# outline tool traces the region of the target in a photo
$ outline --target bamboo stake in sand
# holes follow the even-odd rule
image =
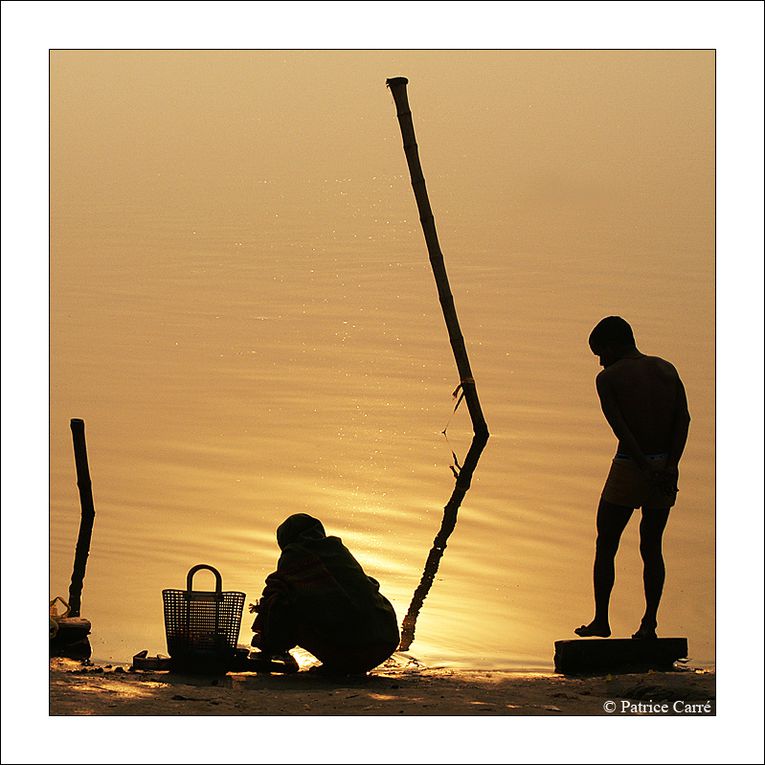
[[[77,478],[81,507],[81,518],[71,581],[69,591],[70,617],[80,617],[81,596],[88,557],[95,514],[90,476],[89,471],[85,438],[85,425],[83,419],[71,419],[70,426],[72,431]]]

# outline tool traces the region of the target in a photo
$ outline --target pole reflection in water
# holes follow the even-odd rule
[[[408,650],[414,640],[417,618],[432,585],[450,536],[456,527],[458,511],[471,483],[472,477],[484,448],[488,440],[488,433],[478,433],[474,436],[462,467],[456,470],[456,483],[451,496],[444,508],[444,513],[440,528],[434,540],[433,545],[428,555],[420,582],[414,593],[411,603],[402,623],[401,636],[399,650],[404,651]]]

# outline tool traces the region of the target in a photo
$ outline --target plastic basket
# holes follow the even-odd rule
[[[214,567],[200,563],[188,571],[186,590],[166,589],[162,590],[168,653],[176,664],[190,665],[208,663],[224,665],[235,657],[245,596],[243,592],[222,592],[222,576]],[[195,591],[192,586],[193,576],[202,569],[211,571],[215,575],[216,591]]]

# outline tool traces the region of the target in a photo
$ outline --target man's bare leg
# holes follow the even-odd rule
[[[631,636],[635,638],[656,638],[657,614],[662,594],[665,577],[665,568],[662,551],[662,542],[663,534],[670,512],[669,508],[661,509],[653,509],[643,508],[640,526],[640,550],[643,561],[643,577],[646,606],[645,612],[638,631]]]
[[[622,533],[632,515],[633,509],[613,504],[601,499],[597,514],[597,529],[596,552],[593,573],[595,608],[595,617],[589,625],[584,625],[574,630],[577,635],[584,637],[594,636],[601,637],[609,637],[611,633],[609,619],[609,605],[615,577],[615,559]]]

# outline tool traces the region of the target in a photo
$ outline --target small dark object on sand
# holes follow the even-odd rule
[[[131,670],[169,670],[171,661],[169,657],[159,654],[155,656],[148,656],[148,650],[145,649],[134,655],[132,662]]]
[[[195,653],[194,661],[183,662],[163,655],[148,656],[148,650],[144,650],[134,655],[130,671],[170,671],[187,674],[204,674],[208,675],[225,674],[229,672],[249,672],[290,674],[299,671],[299,665],[292,655],[287,652],[274,656],[270,656],[244,648],[237,648],[233,657],[223,664],[216,655],[207,657],[200,652]]]

